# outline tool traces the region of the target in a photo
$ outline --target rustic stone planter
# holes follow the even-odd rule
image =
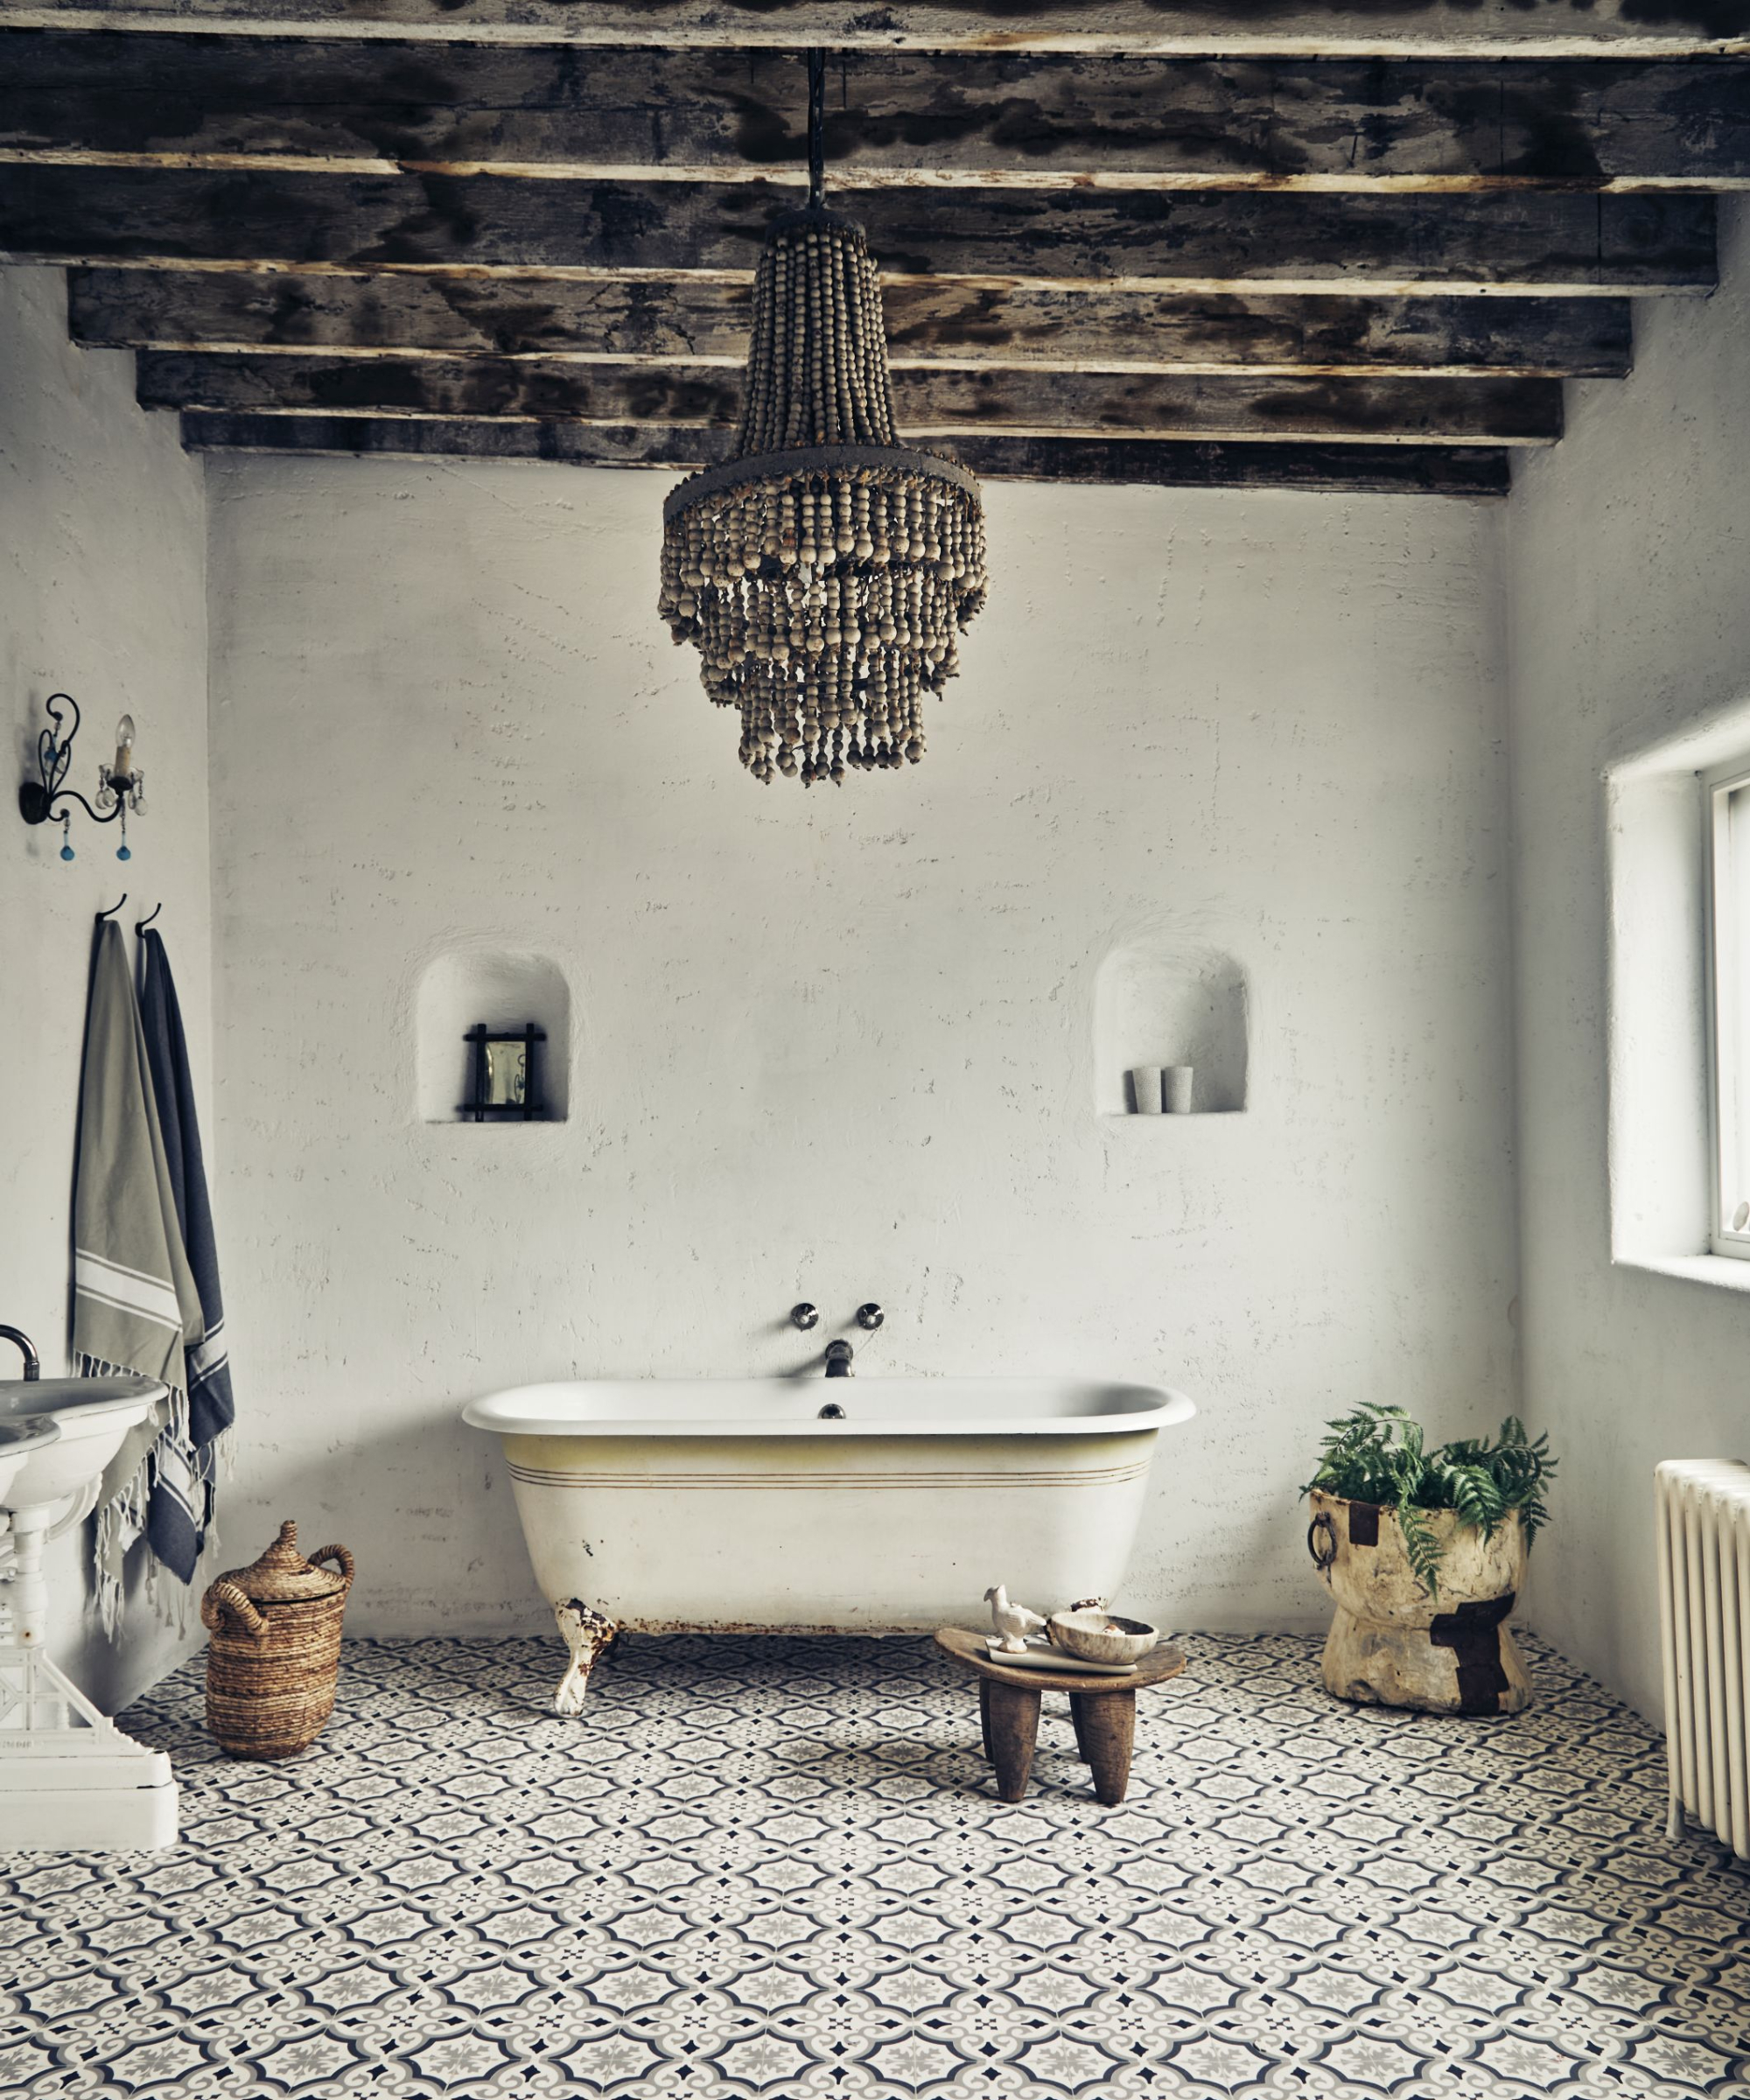
[[[1395,1512],[1313,1490],[1307,1548],[1338,1608],[1322,1657],[1324,1684],[1334,1696],[1354,1702],[1460,1715],[1516,1713],[1532,1703],[1530,1682],[1507,1624],[1525,1573],[1526,1540],[1516,1510],[1488,1540],[1448,1510],[1425,1513],[1443,1548],[1437,1596],[1431,1597],[1410,1565]]]

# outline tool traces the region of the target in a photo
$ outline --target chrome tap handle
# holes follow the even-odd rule
[[[811,1329],[817,1324],[819,1317],[817,1308],[813,1305],[805,1301],[796,1304],[792,1307],[789,1316],[792,1324],[800,1330],[806,1331]]]
[[[885,1315],[881,1307],[873,1301],[864,1304],[858,1308],[856,1316],[858,1326],[865,1330],[872,1331],[880,1327],[884,1322]]]
[[[40,1364],[37,1351],[28,1337],[21,1330],[9,1325],[0,1324],[0,1337],[14,1343],[21,1354],[24,1362],[23,1377],[27,1382],[37,1382],[40,1376]]]

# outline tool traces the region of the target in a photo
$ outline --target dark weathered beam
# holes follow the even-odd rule
[[[1418,371],[1443,376],[1622,376],[1630,367],[1630,306],[1627,301],[1442,298],[1396,300],[1262,294],[1193,297],[912,281],[891,283],[884,292],[891,363],[896,366],[1218,373],[1240,368],[1255,375]],[[750,283],[694,277],[571,279],[99,269],[69,273],[69,311],[73,336],[88,346],[175,350],[318,350],[335,355],[578,357],[740,365],[746,360]]]
[[[1096,178],[1134,187],[1236,186],[1470,188],[1530,184],[1598,188],[1750,186],[1750,62],[1185,61],[1076,55],[937,54],[876,52],[842,53],[832,68],[825,148],[837,179],[860,185],[955,181],[1067,186]],[[414,44],[17,32],[0,33],[0,154],[228,164],[242,159],[383,173],[401,168],[536,175],[805,178],[805,71],[794,52],[450,47]]]
[[[1680,195],[1572,195],[1529,191],[1443,196],[1299,192],[843,189],[837,202],[867,225],[872,250],[887,275],[1210,290],[1250,287],[1374,294],[1506,290],[1529,293],[1705,291],[1715,284],[1713,200]],[[491,177],[224,172],[12,164],[0,166],[0,257],[72,262],[125,260],[154,266],[200,260],[355,268],[742,271],[752,264],[770,216],[791,194],[769,184],[528,182]]]
[[[139,26],[159,33],[230,26],[262,33],[413,37],[424,40],[738,46],[1149,52],[1189,56],[1261,52],[1295,55],[1445,57],[1750,54],[1750,33],[1740,0],[1354,0],[1348,6],[1314,0],[11,0],[4,15],[22,24],[88,27]]]
[[[953,455],[987,479],[1476,496],[1504,496],[1509,485],[1508,452],[1498,448],[1430,448],[1332,444],[1182,443],[1089,438],[976,437],[956,440]],[[713,463],[726,455],[732,434],[702,429],[532,423],[256,416],[188,411],[181,418],[182,442],[192,450],[357,456],[441,457],[651,468],[670,472]]]
[[[1561,382],[1540,379],[1314,378],[1276,379],[1014,371],[981,373],[911,369],[894,374],[895,415],[907,435],[929,439],[977,434],[1411,443],[1551,444],[1561,434]],[[686,424],[732,428],[740,420],[742,386],[733,368],[494,360],[363,360],[266,354],[210,355],[144,353],[137,360],[137,396],[144,407],[460,417],[552,418],[601,424]]]

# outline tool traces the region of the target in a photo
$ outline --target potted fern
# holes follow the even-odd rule
[[[1318,1468],[1306,1489],[1312,1508],[1307,1547],[1339,1609],[1323,1654],[1323,1681],[1334,1695],[1354,1701],[1457,1714],[1515,1713],[1531,1703],[1530,1684],[1507,1624],[1522,1581],[1527,1550],[1548,1516],[1544,1493],[1557,1469],[1544,1435],[1531,1441],[1516,1417],[1506,1419],[1497,1439],[1460,1439],[1429,1451],[1422,1428],[1400,1406],[1368,1404],[1328,1424]]]

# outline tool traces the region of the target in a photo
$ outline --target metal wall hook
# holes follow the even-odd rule
[[[819,1317],[817,1308],[810,1303],[802,1302],[793,1306],[789,1317],[792,1324],[800,1330],[806,1331],[814,1327],[817,1323]]]
[[[144,918],[136,921],[135,928],[136,934],[150,925],[163,909],[161,900],[153,908],[152,912]]]
[[[116,906],[95,914],[97,921],[101,923],[112,919],[125,905],[128,900],[128,892],[123,892]]]
[[[864,1330],[872,1331],[880,1327],[884,1322],[885,1313],[878,1304],[869,1302],[858,1307],[856,1316],[858,1326]]]

